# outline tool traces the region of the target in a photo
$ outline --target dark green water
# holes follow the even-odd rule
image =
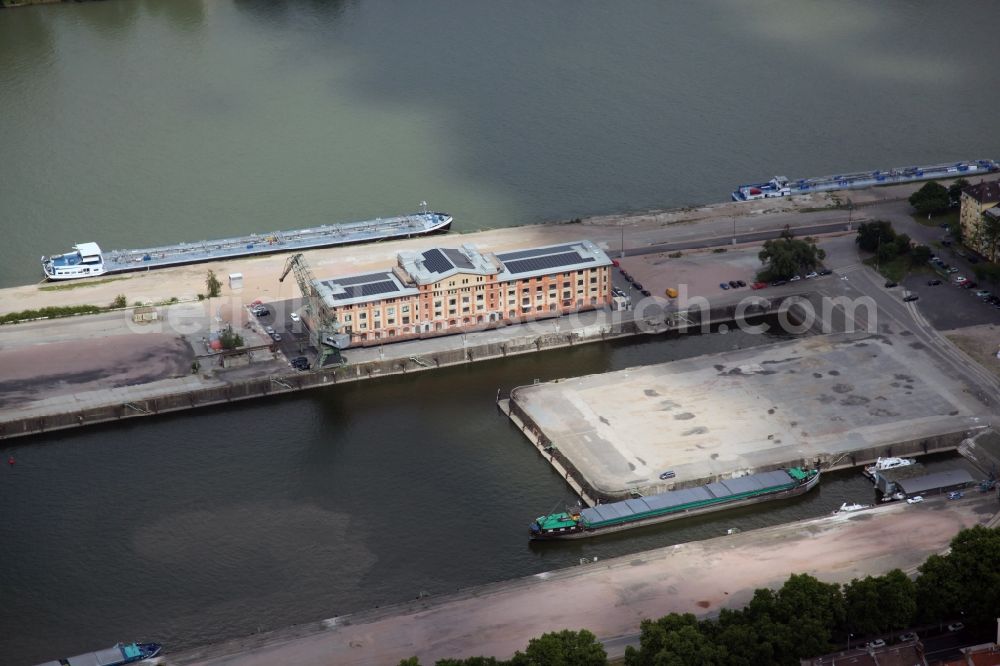
[[[90,239],[106,248],[135,247],[394,214],[415,209],[421,200],[454,214],[458,230],[519,224],[597,213],[727,200],[735,185],[780,174],[797,177],[980,157],[1000,158],[1000,137],[993,129],[1000,100],[1000,51],[992,21],[994,2],[971,0],[955,11],[928,0],[817,2],[778,0],[762,5],[735,0],[675,3],[610,3],[588,0],[487,2],[356,0],[118,0],[0,11],[0,226],[0,286],[33,282],[41,277],[38,258]]]

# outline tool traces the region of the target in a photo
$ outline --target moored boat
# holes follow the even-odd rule
[[[112,647],[97,651],[43,663],[37,666],[119,666],[138,662],[155,657],[160,653],[162,646],[156,643],[132,643],[126,644],[118,643]]]
[[[796,496],[807,492],[818,483],[821,471],[789,468],[715,482],[699,487],[676,490],[580,509],[540,516],[528,527],[531,540],[573,539],[590,537],[754,503]]]
[[[70,252],[41,258],[42,269],[49,280],[77,279],[115,273],[196,263],[231,258],[324,247],[364,243],[427,235],[448,230],[454,218],[446,213],[422,210],[418,213],[365,221],[334,224],[288,231],[279,231],[222,239],[149,248],[103,252],[96,242],[78,243]]]
[[[866,509],[871,508],[870,505],[867,505],[855,503],[850,503],[844,502],[839,509],[833,511],[834,514],[841,513],[845,513],[858,511]]]
[[[747,201],[817,192],[913,182],[943,178],[955,178],[974,174],[991,173],[1000,171],[1000,162],[987,159],[938,164],[934,165],[901,167],[884,171],[880,170],[801,179],[793,181],[780,175],[765,183],[741,185],[731,194],[734,201]]]
[[[866,466],[864,471],[867,476],[874,476],[876,472],[908,466],[912,465],[916,463],[916,459],[895,457],[879,457],[873,465]]]

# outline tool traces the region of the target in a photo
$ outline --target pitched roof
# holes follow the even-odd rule
[[[1000,181],[991,181],[989,182],[983,182],[963,189],[962,192],[970,196],[980,203],[995,203],[1000,202]]]

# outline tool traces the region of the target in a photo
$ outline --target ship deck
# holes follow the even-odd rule
[[[445,213],[416,213],[407,215],[356,222],[333,224],[288,231],[277,231],[236,237],[130,250],[114,250],[103,254],[106,273],[124,272],[237,257],[368,242],[428,234],[448,227],[452,218]]]

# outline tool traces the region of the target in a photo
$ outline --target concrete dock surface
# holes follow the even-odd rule
[[[634,488],[645,494],[666,491],[674,484],[735,476],[789,464],[832,463],[850,453],[884,449],[903,442],[939,437],[981,426],[958,386],[948,382],[920,351],[880,335],[829,335],[812,336],[789,342],[517,388],[510,396],[550,441],[576,468],[579,474],[596,492],[621,497]],[[662,482],[658,476],[667,469],[677,473],[674,479]]]
[[[387,665],[416,654],[425,665],[442,658],[484,655],[507,659],[531,639],[549,631],[586,628],[604,640],[637,635],[641,620],[676,612],[705,616],[747,604],[756,588],[779,587],[791,573],[809,573],[825,581],[841,583],[894,569],[913,570],[931,554],[943,551],[959,530],[992,521],[998,505],[995,493],[972,493],[964,500],[952,501],[939,497],[914,505],[895,503],[859,512],[829,516],[665,548],[462,591],[445,597],[424,599],[397,606],[253,636],[166,656],[166,664],[262,666],[283,663],[310,665]],[[559,548],[566,544],[552,543],[543,546]]]

